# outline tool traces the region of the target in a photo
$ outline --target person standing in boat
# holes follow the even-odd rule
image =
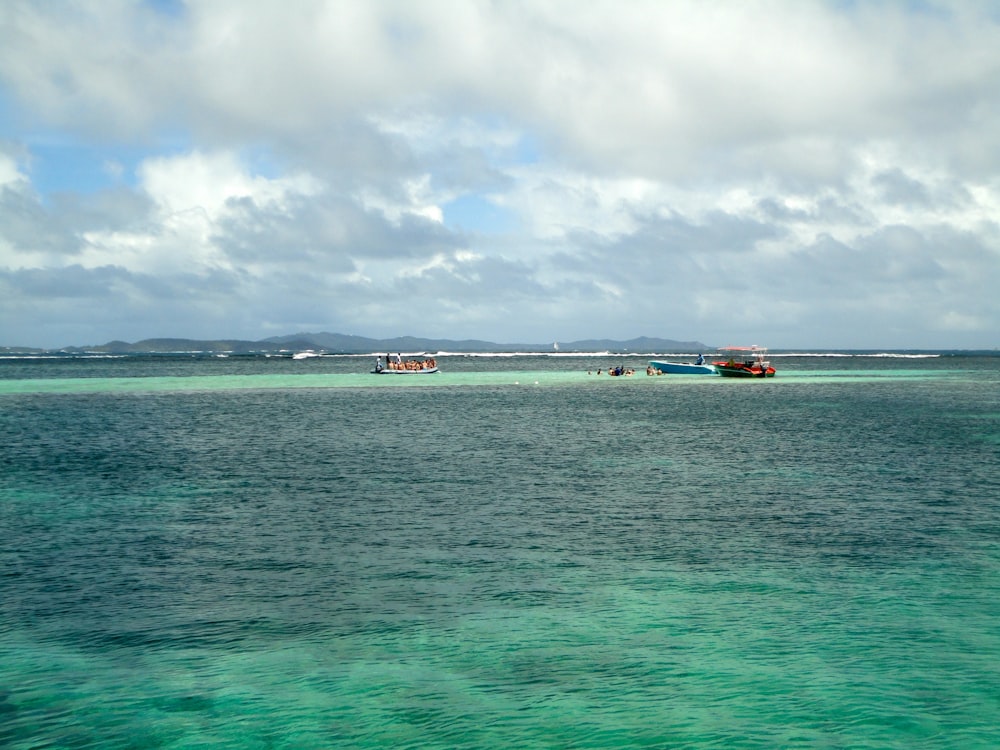
[[[697,358],[695,364],[698,365],[702,365],[706,362],[705,361],[704,355],[700,353]]]
[[[383,366],[382,362],[381,357],[377,356],[376,361],[375,370],[376,372],[380,372],[383,370]]]

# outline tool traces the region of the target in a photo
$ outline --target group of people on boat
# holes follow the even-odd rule
[[[421,360],[403,360],[400,353],[395,355],[387,354],[385,365],[383,365],[381,357],[377,357],[375,368],[375,372],[380,372],[384,369],[393,370],[416,371],[435,368],[437,366],[435,358],[428,358]]]

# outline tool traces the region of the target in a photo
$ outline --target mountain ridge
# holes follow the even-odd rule
[[[221,352],[234,353],[276,353],[311,349],[331,354],[363,354],[377,352],[444,352],[467,353],[499,352],[506,353],[517,352],[536,353],[557,351],[566,352],[608,351],[615,353],[642,353],[707,350],[714,348],[697,341],[686,341],[642,336],[626,340],[602,339],[589,339],[559,343],[499,343],[476,339],[453,340],[405,336],[378,339],[353,335],[325,332],[314,333],[302,332],[253,341],[237,339],[204,340],[180,338],[151,338],[132,343],[118,340],[95,346],[65,347],[51,351],[117,353]]]

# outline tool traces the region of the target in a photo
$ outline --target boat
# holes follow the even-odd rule
[[[767,348],[754,345],[752,346],[736,346],[724,347],[719,350],[723,359],[712,363],[720,376],[727,377],[756,378],[774,377],[776,371],[766,358]]]
[[[320,357],[321,355],[313,350],[306,350],[304,351],[296,352],[292,357],[293,360],[300,360]]]
[[[692,363],[663,361],[659,360],[650,360],[649,364],[657,373],[670,374],[699,375],[714,375],[718,374],[714,365],[703,361]]]
[[[383,365],[381,358],[377,358],[375,367],[370,374],[387,375],[416,375],[437,373],[438,369],[435,359],[427,358],[420,360],[402,360],[399,355],[392,357],[386,356],[387,363]]]
[[[437,373],[439,370],[437,366],[427,367],[417,369],[400,369],[378,368],[371,370],[371,374],[388,375],[411,375],[430,374]]]

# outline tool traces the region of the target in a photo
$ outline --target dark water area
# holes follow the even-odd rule
[[[749,747],[995,748],[1000,718],[1000,370],[997,357],[774,357],[778,377],[767,381],[643,374],[645,358],[634,358],[632,379],[593,374],[622,357],[439,357],[440,374],[397,379],[366,375],[374,358],[328,357],[313,359],[146,357],[0,364],[0,747],[562,748]]]
[[[304,360],[295,360],[289,355],[222,355],[203,353],[126,354],[116,355],[70,355],[54,353],[28,356],[0,355],[0,379],[143,377],[206,375],[274,375],[368,373],[374,365],[376,354],[358,355],[326,355]],[[1000,351],[942,351],[938,352],[771,352],[771,359],[776,368],[783,373],[826,371],[866,372],[948,370],[997,371],[1000,367]],[[648,353],[629,355],[605,353],[502,354],[482,354],[436,353],[438,362],[443,372],[466,373],[508,371],[552,371],[595,372],[620,365],[643,371],[651,358],[693,362],[698,353]],[[713,359],[712,352],[705,352],[708,359]]]

